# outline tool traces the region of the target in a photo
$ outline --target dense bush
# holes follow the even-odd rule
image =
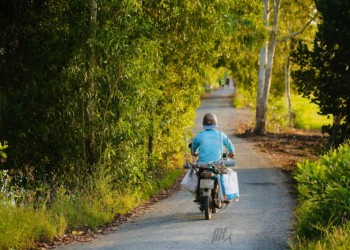
[[[350,215],[350,143],[339,146],[336,150],[329,152],[321,157],[318,161],[314,162],[305,161],[299,164],[295,174],[295,178],[298,182],[297,187],[299,195],[299,207],[297,210],[297,226],[296,224],[297,233],[300,237],[304,237],[308,239],[317,239],[322,236],[328,231],[332,231],[336,227],[341,226],[349,221]]]
[[[1,38],[0,44],[0,138],[9,142],[8,159],[1,167],[10,170],[16,177],[30,174],[25,172],[25,167],[32,169],[32,188],[43,183],[57,187],[61,185],[72,187],[79,181],[84,182],[99,168],[105,168],[119,185],[140,183],[161,171],[168,159],[180,152],[183,146],[183,133],[185,128],[191,126],[194,116],[194,111],[198,106],[203,82],[207,77],[206,69],[215,64],[220,56],[216,50],[223,47],[229,52],[231,44],[230,38],[259,35],[255,30],[260,22],[245,24],[243,16],[244,5],[225,0],[215,1],[202,1],[200,5],[195,1],[156,1],[142,2],[130,0],[107,2],[93,0],[53,1],[48,0],[39,2],[1,2],[0,17]],[[251,5],[257,15],[258,5]],[[27,179],[23,185],[29,187]]]

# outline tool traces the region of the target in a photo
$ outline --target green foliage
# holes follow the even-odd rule
[[[258,75],[256,72],[258,71],[259,53],[261,47],[268,35],[263,22],[261,11],[263,7],[262,1],[249,1],[249,3],[245,1],[236,1],[235,4],[241,7],[239,12],[244,18],[239,18],[232,12],[228,17],[234,19],[234,34],[225,38],[225,43],[222,43],[220,49],[221,55],[217,65],[221,66],[225,66],[230,69],[237,85],[239,88],[255,93],[256,87],[255,87],[258,80]],[[234,44],[234,46],[229,46],[229,44]]]
[[[243,108],[250,107],[252,110],[255,104],[254,97],[253,93],[249,91],[242,88],[236,88],[233,100],[233,106],[236,108]]]
[[[57,131],[61,124],[59,117],[55,117],[54,108],[60,108],[61,89],[60,84],[62,80],[60,74],[77,47],[77,44],[83,41],[82,34],[78,34],[73,30],[64,25],[69,20],[73,23],[77,23],[79,19],[83,20],[81,13],[72,13],[75,8],[84,8],[84,4],[75,1],[71,6],[67,6],[63,1],[51,2],[31,3],[20,3],[8,2],[2,6],[0,15],[2,32],[1,39],[1,61],[2,67],[0,67],[2,100],[1,101],[1,136],[7,140],[13,142],[8,154],[13,156],[7,160],[8,167],[22,166],[35,162],[35,166],[42,165],[49,167],[51,162],[62,159],[62,154],[56,152],[55,148],[66,148],[70,145],[62,145],[62,134]],[[42,169],[37,168],[38,172]]]
[[[318,106],[313,103],[310,103],[308,99],[296,94],[291,94],[292,104],[292,111],[293,119],[292,124],[294,128],[302,129],[315,130],[320,130],[323,126],[331,124],[331,119],[324,115],[320,115]],[[267,113],[267,121],[268,119],[267,128],[270,131],[280,131],[285,129],[289,127],[289,118],[288,114],[287,101],[285,96],[279,97],[274,96],[270,96],[270,101],[269,99],[270,106]],[[241,108],[248,107],[254,109],[255,102],[253,93],[243,89],[237,87],[235,95],[233,99],[233,105],[237,108]]]
[[[171,186],[181,173],[179,170],[174,170],[152,181],[146,181],[141,184],[133,186],[121,188],[116,191],[109,175],[96,175],[91,184],[76,191],[72,192],[62,187],[58,190],[56,200],[50,207],[49,211],[56,224],[61,226],[61,231],[72,230],[83,227],[88,227],[94,229],[111,221],[116,214],[124,214],[156,194],[162,190]]]
[[[342,143],[349,135],[349,116],[350,112],[349,95],[349,72],[348,60],[350,53],[350,49],[348,41],[350,40],[350,33],[348,29],[349,17],[350,1],[316,1],[316,6],[321,16],[312,50],[304,43],[300,43],[297,51],[294,55],[294,60],[301,68],[296,70],[293,75],[299,92],[310,99],[320,107],[320,112],[325,115],[333,115],[335,119],[333,126],[325,129],[333,136],[335,145]]]
[[[179,153],[183,151],[183,131],[192,125],[202,92],[202,85],[208,77],[206,70],[233,55],[239,61],[237,54],[243,48],[248,54],[262,36],[261,23],[254,18],[259,14],[259,1],[184,1],[180,0],[152,1],[137,1],[131,0],[106,2],[74,0],[70,1],[45,1],[39,2],[0,2],[0,17],[0,137],[11,143],[6,152],[8,159],[1,167],[10,170],[2,184],[8,192],[0,197],[21,206],[47,207],[56,212],[52,215],[60,233],[69,228],[86,224],[93,227],[110,220],[120,207],[124,209],[140,201],[144,190],[151,194],[158,190],[155,180],[173,169],[169,165],[180,159]],[[125,197],[130,194],[130,199],[120,198],[121,193]],[[226,60],[225,65],[229,65],[231,60]]]
[[[298,235],[310,239],[316,239],[324,234],[324,229],[332,231],[335,227],[340,226],[347,222],[350,218],[350,180],[349,176],[350,148],[350,143],[339,146],[337,150],[331,151],[321,157],[318,161],[314,162],[305,161],[299,164],[295,174],[295,178],[298,183],[297,187],[299,195],[299,207],[297,210],[297,223],[296,227]]]
[[[0,203],[0,212],[1,216],[0,225],[0,249],[27,249],[34,246],[34,241],[43,241],[50,242],[57,233],[55,224],[51,221],[48,215],[45,210],[34,210],[33,208],[27,207],[4,206],[4,205]]]
[[[224,0],[213,2],[180,1],[144,2],[126,1],[100,4],[97,0],[98,14],[95,20],[93,7],[85,1],[75,0],[24,4],[4,3],[0,17],[2,32],[0,60],[1,90],[0,136],[13,144],[8,152],[10,156],[3,168],[13,168],[21,172],[27,166],[33,167],[34,181],[30,181],[33,188],[48,183],[57,187],[61,185],[74,188],[75,182],[87,180],[100,167],[108,169],[117,184],[137,184],[156,173],[164,160],[182,150],[183,130],[191,125],[202,93],[202,83],[212,76],[205,71],[222,58],[223,51],[229,57],[234,48],[252,48],[261,35],[258,31],[261,23],[254,19],[259,13],[258,2],[249,4]]]
[[[125,214],[136,206],[146,201],[166,188],[169,188],[174,182],[176,180],[183,174],[182,170],[175,169],[175,170],[170,171],[158,178],[153,180],[150,180],[134,187],[131,187],[127,189],[119,190],[118,195],[119,199],[116,207],[116,214]]]
[[[113,206],[115,201],[115,197],[112,197],[112,193],[108,196],[104,196],[97,191],[93,192],[84,190],[76,194],[72,194],[64,189],[62,188],[58,190],[57,196],[49,211],[52,215],[54,222],[59,226],[61,234],[68,230],[72,230],[78,228],[86,227],[94,229],[112,220],[114,216]]]
[[[270,106],[267,112],[267,119],[268,121],[267,126],[267,130],[272,131],[280,131],[288,127],[289,123],[288,116],[288,112],[287,108],[286,99],[285,97],[270,97]]]
[[[7,157],[7,155],[4,151],[8,146],[7,141],[4,141],[3,145],[0,141],[0,157],[4,159],[8,158]]]
[[[7,202],[5,204],[6,199],[0,196],[0,212],[1,216],[0,225],[0,249],[21,249],[34,247],[35,242],[43,241],[48,242],[52,241],[54,236],[69,233],[76,229],[96,229],[112,220],[116,214],[125,214],[135,207],[166,188],[170,187],[179,177],[184,171],[175,169],[155,179],[133,187],[116,190],[110,176],[105,173],[96,174],[90,182],[74,191],[70,191],[63,187],[60,187],[55,194],[54,202],[47,207],[42,203],[37,205],[36,209],[26,206],[15,206]]]
[[[294,118],[294,124],[295,128],[309,129],[314,130],[320,130],[323,126],[328,125],[332,123],[332,116],[329,117],[324,115],[320,115],[319,112],[319,107],[315,104],[310,102],[309,100],[298,95],[292,95],[292,102]]]
[[[116,191],[111,175],[101,168],[92,176],[92,178],[83,185],[82,183],[73,190],[69,190],[60,186],[55,194],[55,200],[50,204],[49,211],[56,225],[61,225],[58,227],[61,234],[68,230],[71,231],[78,228],[86,227],[94,229],[113,220],[124,194]],[[131,204],[134,206],[138,204]]]
[[[292,109],[292,115],[293,117],[292,124],[294,128],[303,129],[316,130],[320,130],[324,125],[328,125],[330,121],[328,117],[323,115],[320,115],[318,106],[310,102],[307,98],[294,94],[291,95]],[[270,96],[270,101],[269,99],[270,106],[267,113],[267,121],[268,119],[267,128],[270,131],[280,131],[290,127],[289,117],[288,112],[287,101],[285,96],[279,97]]]
[[[339,250],[346,250],[349,248],[350,242],[350,238],[348,237],[350,233],[350,225],[348,221],[344,226],[338,227],[331,231],[327,231],[326,229],[323,230],[325,235],[325,237],[319,240],[312,240],[298,239],[297,243],[290,244],[292,250],[298,250],[296,249],[303,250],[311,250],[309,249],[318,250],[326,250],[330,249]]]
[[[258,29],[252,20],[254,14],[240,3],[224,0],[209,2],[178,1],[146,2],[125,1],[102,4],[97,1],[98,11],[97,19],[89,18],[95,11],[86,1],[76,0],[68,2],[63,1],[21,4],[17,5],[10,3],[4,4],[1,14],[2,37],[0,46],[2,50],[0,63],[7,66],[1,67],[1,103],[0,136],[13,144],[9,152],[11,156],[4,168],[22,169],[27,165],[33,166],[36,185],[43,181],[60,185],[73,185],[77,179],[88,179],[98,166],[108,169],[119,183],[139,183],[164,159],[183,149],[177,141],[182,141],[183,129],[191,125],[206,76],[205,70],[216,62],[220,56],[217,51],[225,47],[225,51],[229,51],[239,43],[233,44],[226,37],[248,36],[254,41],[254,34]],[[250,18],[244,15],[249,12]]]
[[[273,75],[271,90],[271,93],[275,96],[282,96],[285,92],[286,70],[286,65],[292,51],[296,49],[297,45],[297,41],[301,40],[307,43],[312,39],[313,39],[318,26],[312,24],[306,25],[316,13],[315,4],[313,0],[303,0],[305,1],[297,0],[288,1],[282,1],[280,10],[279,19],[276,50],[274,58]],[[298,65],[290,64],[291,70],[295,69]],[[293,82],[291,82],[291,83],[293,87]]]

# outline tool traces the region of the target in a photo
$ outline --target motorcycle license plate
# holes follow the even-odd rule
[[[203,188],[214,189],[214,180],[208,179],[201,179],[200,182],[200,188]]]

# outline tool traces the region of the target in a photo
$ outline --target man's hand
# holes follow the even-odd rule
[[[228,155],[228,157],[234,159],[235,156],[233,152],[230,152]]]

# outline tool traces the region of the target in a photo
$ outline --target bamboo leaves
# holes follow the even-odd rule
[[[199,104],[200,96],[207,69],[217,62],[219,56],[226,55],[232,48],[243,48],[242,42],[247,30],[251,32],[247,37],[256,31],[254,19],[256,3],[234,2],[225,0],[213,1],[141,1],[127,0],[110,2],[74,0],[70,1],[47,1],[43,4],[23,4],[19,9],[9,6],[20,17],[11,22],[11,17],[1,16],[1,23],[10,23],[2,27],[7,37],[0,46],[6,53],[1,54],[0,64],[14,65],[18,70],[0,68],[5,99],[1,103],[3,112],[0,136],[11,142],[12,167],[33,163],[37,168],[37,175],[41,178],[55,178],[61,182],[74,183],[75,176],[71,176],[71,165],[76,170],[74,175],[88,178],[99,168],[105,168],[120,185],[124,183],[137,183],[146,176],[160,173],[147,173],[147,169],[164,171],[154,166],[161,165],[169,157],[175,157],[182,149],[183,129],[192,123],[195,109]],[[21,47],[25,42],[29,42],[29,47]],[[12,41],[17,41],[21,46],[16,47]],[[11,31],[18,28],[18,33]]]

